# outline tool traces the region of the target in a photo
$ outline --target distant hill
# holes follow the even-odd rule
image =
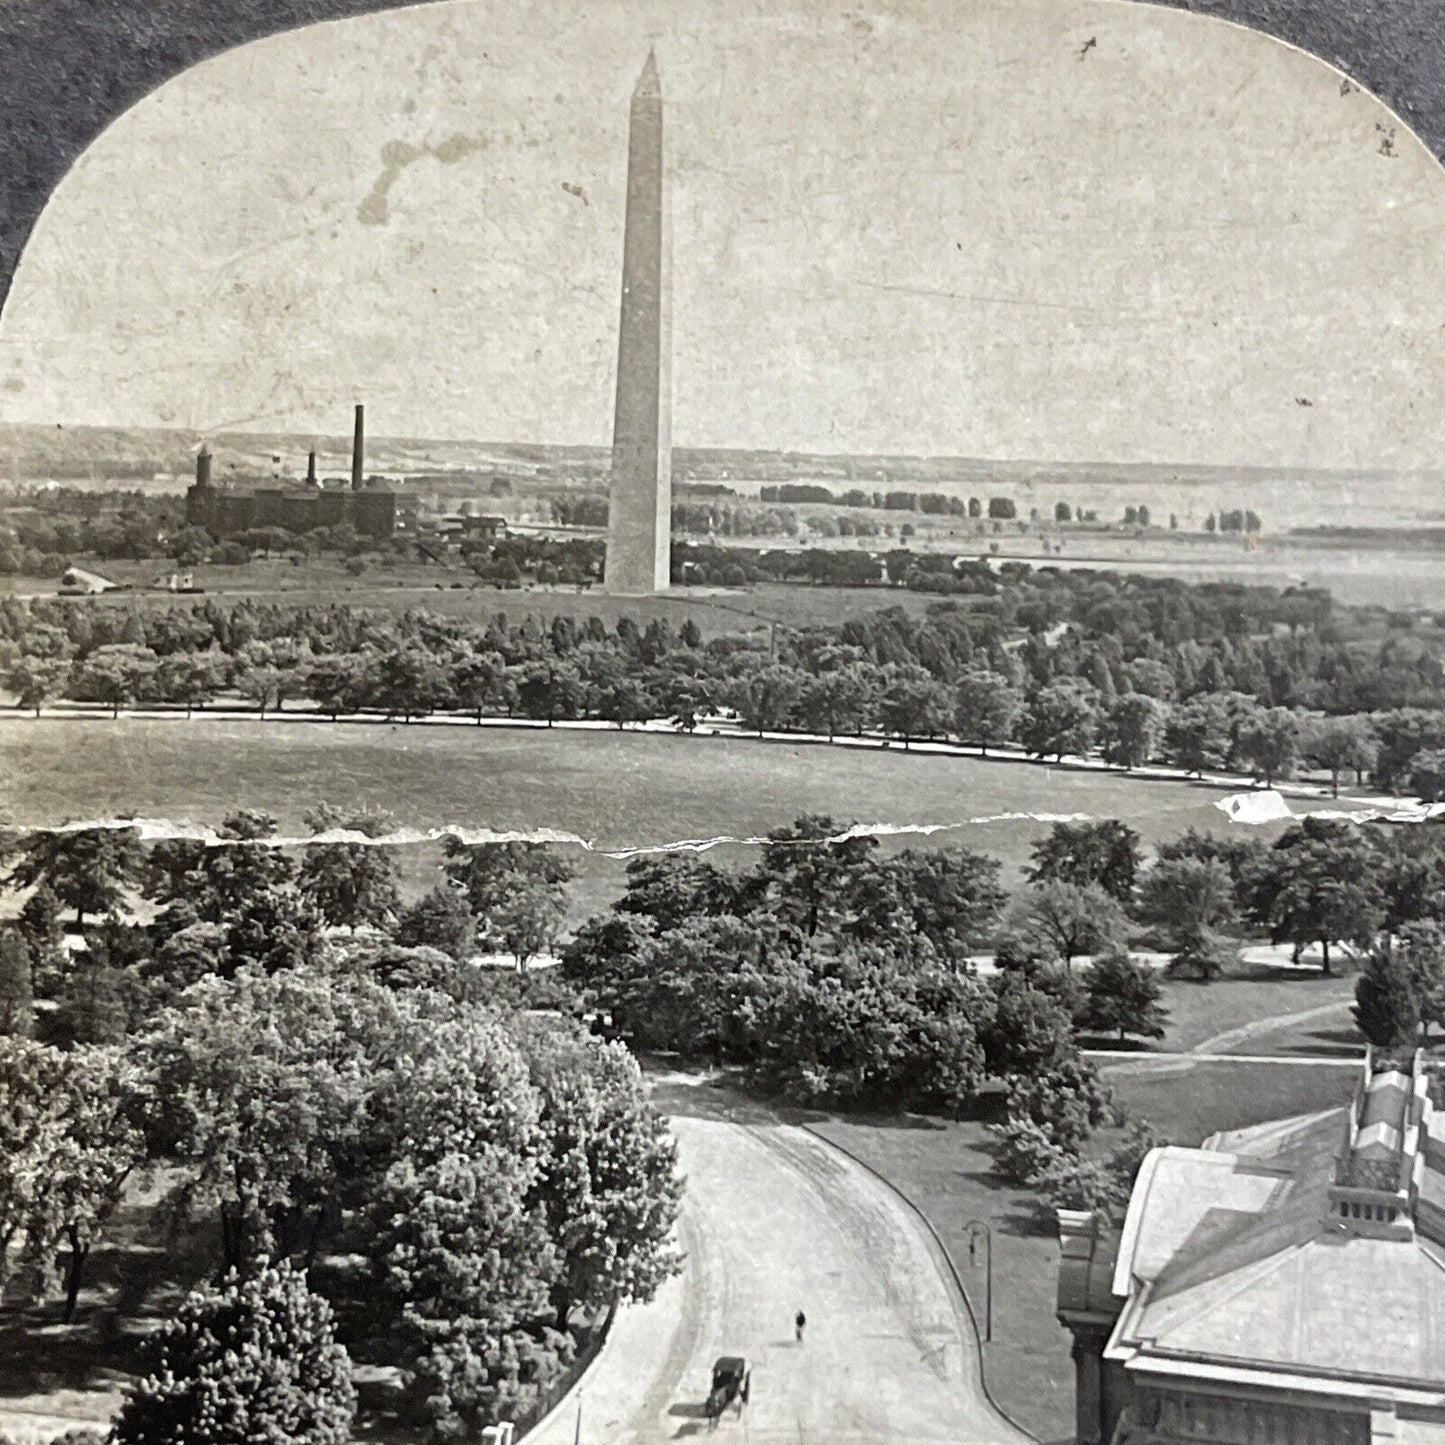
[[[1161,521],[1170,511],[1195,520],[1216,507],[1254,507],[1270,525],[1395,525],[1445,520],[1445,472],[1244,467],[894,455],[852,455],[677,447],[673,472],[678,481],[725,482],[745,492],[763,483],[802,480],[824,483],[836,492],[904,487],[979,494],[1002,493],[1045,511],[1057,500],[1107,509],[1126,499],[1146,501]],[[214,451],[216,477],[301,476],[314,446],[323,476],[349,472],[350,435],[319,436],[289,433],[202,433],[144,428],[53,427],[0,424],[0,479],[175,489],[188,483],[202,441]],[[367,472],[416,477],[430,487],[480,483],[496,473],[583,485],[605,483],[609,460],[608,448],[493,441],[459,441],[379,436],[367,438]]]

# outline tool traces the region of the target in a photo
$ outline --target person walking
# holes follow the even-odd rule
[[[795,1336],[798,1343],[802,1343],[804,1336],[804,1331],[807,1322],[805,1313],[800,1309],[795,1316]]]

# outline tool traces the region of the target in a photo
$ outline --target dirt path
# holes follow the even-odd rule
[[[648,1445],[710,1434],[702,1410],[714,1359],[723,1354],[743,1354],[752,1368],[751,1400],[741,1415],[729,1412],[713,1433],[717,1441],[788,1442],[792,1445],[944,1445],[1022,1445],[1028,1438],[1000,1418],[982,1395],[976,1345],[968,1317],[922,1226],[892,1191],[846,1157],[801,1128],[773,1123],[675,1117],[688,1189],[682,1231],[688,1266],[650,1305],[623,1310],[579,1397],[570,1400],[530,1438],[537,1445]],[[793,1339],[792,1317],[800,1307],[809,1316],[804,1344]]]

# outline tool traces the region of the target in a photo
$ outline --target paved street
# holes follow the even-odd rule
[[[674,1121],[689,1185],[682,1231],[688,1267],[651,1305],[625,1310],[582,1389],[580,1438],[584,1445],[646,1445],[709,1434],[702,1410],[716,1356],[744,1354],[752,1367],[751,1402],[740,1416],[730,1411],[715,1430],[717,1440],[829,1445],[938,1442],[1010,1445],[1027,1439],[993,1412],[981,1393],[974,1336],[936,1248],[918,1219],[879,1181],[803,1129],[757,1120],[677,1116]],[[575,1399],[532,1437],[540,1445],[571,1445],[579,1422]],[[809,1317],[805,1342],[795,1343],[791,1320],[800,1307]]]

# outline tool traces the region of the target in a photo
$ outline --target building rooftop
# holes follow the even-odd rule
[[[1445,1403],[1445,1176],[1445,1126],[1431,1103],[1428,1077],[1418,1059],[1408,1066],[1366,1064],[1355,1099],[1343,1108],[1214,1136],[1201,1149],[1162,1148],[1148,1156],[1135,1185],[1114,1268],[1113,1293],[1126,1300],[1105,1354],[1133,1369],[1237,1380],[1248,1376],[1297,1389],[1379,1388]]]

